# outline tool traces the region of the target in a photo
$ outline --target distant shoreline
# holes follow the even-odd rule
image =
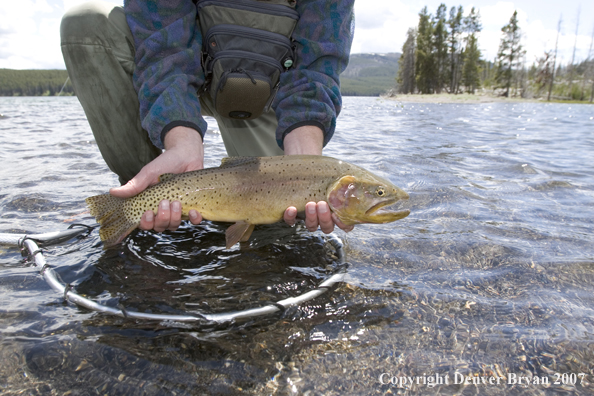
[[[510,97],[510,98],[488,94],[476,94],[474,95],[465,93],[456,95],[452,94],[445,93],[441,94],[407,94],[385,95],[379,96],[383,99],[409,103],[435,103],[462,104],[466,103],[470,104],[487,103],[560,103],[583,104],[593,104],[588,101],[570,101],[554,100],[547,102],[546,98],[530,98]]]

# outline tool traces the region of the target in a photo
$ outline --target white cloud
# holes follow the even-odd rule
[[[19,1],[5,1],[0,3],[0,34],[4,37],[8,35],[20,33],[25,33],[29,30],[36,34],[36,25],[33,19],[33,15],[40,13],[50,13],[52,9],[45,0],[38,0],[34,1],[28,0],[23,0]]]
[[[492,6],[485,6],[480,9],[484,29],[479,40],[479,44],[486,60],[493,60],[496,55],[502,35],[501,28],[509,22],[514,10],[518,10],[518,23],[522,33],[522,44],[526,52],[526,64],[530,65],[544,55],[545,51],[554,51],[557,34],[557,26],[545,26],[541,19],[530,19],[528,12],[510,2],[499,2]],[[558,56],[563,59],[563,63],[570,62],[575,39],[575,21],[571,21],[571,31],[567,33],[567,29],[563,29],[563,22],[558,47]],[[590,41],[590,37],[580,34],[577,42],[576,61],[586,59]]]
[[[48,32],[42,32],[37,22],[34,18],[38,15],[42,16],[51,13],[53,10],[45,0],[22,0],[18,1],[7,1],[0,3],[0,48],[2,48],[2,59],[0,59],[0,67],[7,68],[28,68],[35,67],[39,62],[33,59],[39,59],[37,52],[39,46],[34,43],[37,40],[45,41],[46,37],[41,34]]]
[[[65,12],[69,10],[71,8],[77,5],[82,4],[89,1],[90,0],[62,0],[62,10]],[[102,0],[115,5],[123,6],[123,0]]]
[[[501,28],[509,23],[514,11],[518,11],[517,19],[520,27],[523,31],[527,17],[526,13],[521,9],[514,6],[513,2],[497,2],[496,4],[484,6],[479,8],[483,29],[479,37],[479,46],[485,60],[493,60],[497,53],[502,35]]]
[[[85,0],[64,0],[62,1],[63,5],[63,10],[66,11],[75,6],[83,3],[87,1]]]
[[[409,6],[398,0],[392,1],[376,0],[355,1],[355,21],[356,29],[352,49],[352,53],[362,53],[375,52],[379,53],[394,52],[400,52],[407,32],[408,28],[416,26],[417,11],[411,11]]]
[[[72,6],[85,2],[85,0],[19,0],[15,1],[0,1],[0,68],[25,69],[37,68],[60,69],[65,69],[60,47],[59,27],[63,13]],[[122,1],[110,1],[119,5]]]

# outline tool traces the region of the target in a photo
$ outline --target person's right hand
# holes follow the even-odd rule
[[[172,129],[166,134],[164,142],[165,150],[161,155],[142,168],[140,172],[125,185],[110,189],[110,194],[117,197],[129,198],[143,191],[148,187],[157,183],[160,175],[167,173],[179,173],[203,169],[204,153],[202,138],[195,129],[179,126]],[[149,230],[153,229],[158,232],[177,229],[181,222],[181,203],[177,201],[170,202],[165,200],[160,202],[158,210],[156,214],[149,210],[144,213],[139,227],[144,230]],[[202,220],[201,215],[195,210],[189,211],[189,217],[192,224],[199,224]]]
[[[303,126],[295,129],[285,136],[284,141],[284,150],[286,155],[322,155],[324,135],[322,130],[315,126]],[[306,204],[305,217],[305,225],[310,232],[317,231],[318,225],[325,234],[331,233],[334,229],[335,225],[344,231],[349,232],[353,230],[355,226],[343,224],[336,215],[332,213],[326,201],[319,202],[310,202]],[[286,209],[283,217],[285,222],[291,226],[296,223],[297,209],[293,206]]]

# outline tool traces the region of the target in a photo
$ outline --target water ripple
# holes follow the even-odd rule
[[[107,317],[65,304],[23,260],[16,249],[0,249],[0,293],[11,297],[0,301],[1,385],[17,393],[86,393],[133,394],[211,393],[360,395],[400,391],[404,394],[521,393],[518,387],[411,386],[405,390],[378,383],[382,372],[397,376],[447,375],[492,376],[512,374],[554,378],[554,373],[592,373],[594,335],[594,225],[593,115],[591,106],[525,103],[457,104],[415,104],[372,98],[344,98],[344,107],[326,155],[346,159],[381,174],[410,193],[409,218],[387,225],[359,225],[344,238],[349,265],[347,282],[321,297],[270,319],[226,328],[184,329]],[[47,249],[46,256],[64,281],[73,284],[78,291],[108,305],[124,304],[148,312],[218,312],[257,306],[309,290],[334,269],[324,238],[283,226],[258,228],[249,250],[224,250],[224,224],[208,223],[161,234],[136,231],[120,248],[101,250],[97,234],[77,243]],[[83,200],[118,184],[101,158],[77,98],[0,98],[0,157],[4,165],[0,177],[0,229],[4,232],[38,232],[62,230],[72,222],[93,223]],[[225,154],[220,133],[211,117],[205,141],[205,166],[217,166]],[[592,394],[593,377],[588,384],[523,387],[531,394]]]

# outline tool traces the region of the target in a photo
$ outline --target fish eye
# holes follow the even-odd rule
[[[384,188],[382,187],[378,187],[375,192],[375,194],[379,197],[383,197],[385,194],[386,193]]]

